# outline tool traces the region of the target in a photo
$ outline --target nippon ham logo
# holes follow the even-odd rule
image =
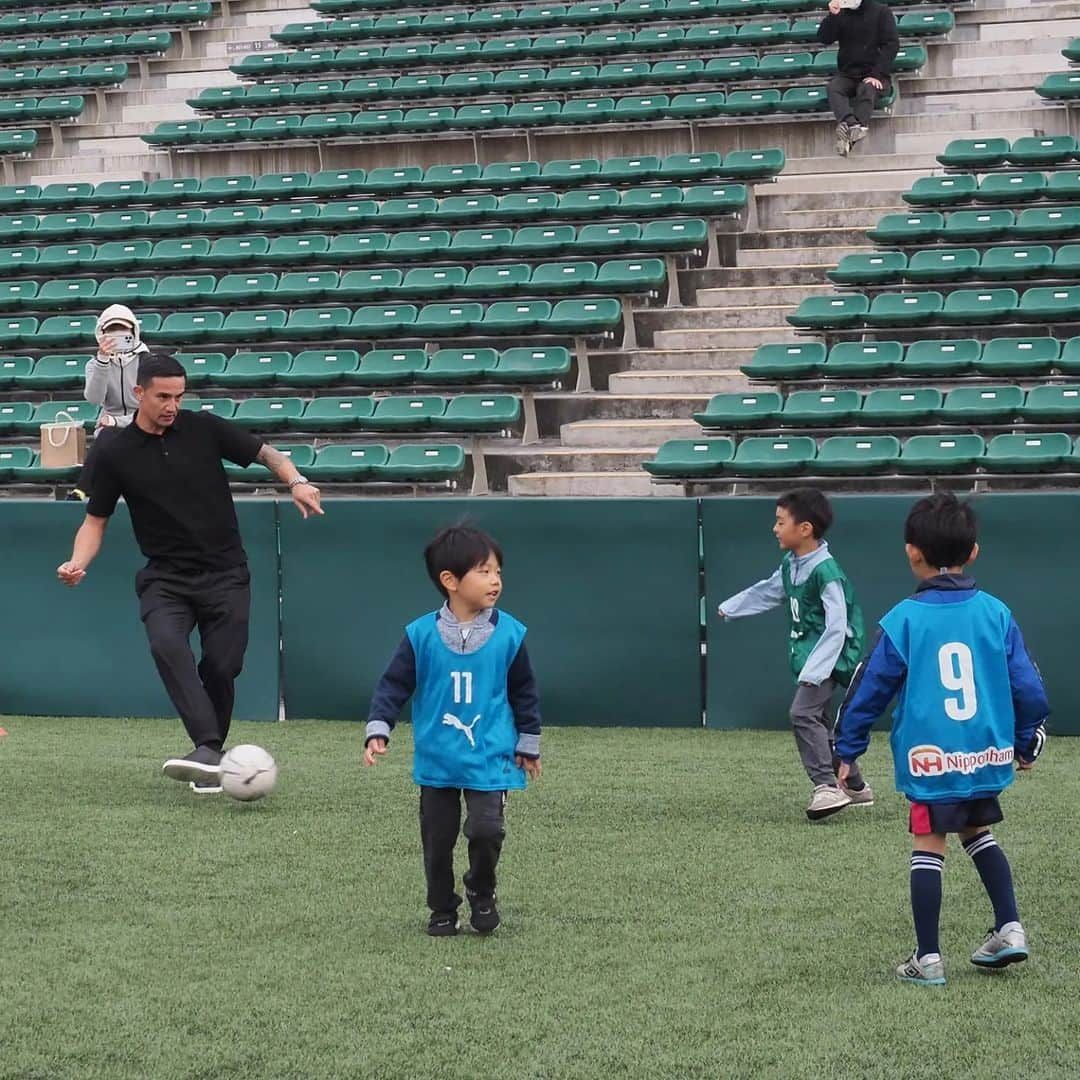
[[[911,749],[908,755],[909,771],[913,777],[928,776],[939,776],[949,772],[957,772],[968,775],[983,767],[1010,765],[1015,757],[1013,747],[989,747],[980,751],[968,752],[947,752],[934,745],[921,745]]]

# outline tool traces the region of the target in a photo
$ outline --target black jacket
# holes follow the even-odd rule
[[[886,5],[875,0],[864,0],[857,10],[842,10],[839,15],[827,14],[819,26],[817,37],[823,45],[838,43],[837,70],[839,74],[858,79],[873,76],[883,81],[888,78],[899,46],[898,32],[894,15]]]

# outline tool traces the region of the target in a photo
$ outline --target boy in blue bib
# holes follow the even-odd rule
[[[470,526],[454,526],[441,531],[424,551],[428,573],[446,601],[441,609],[409,623],[404,637],[374,691],[366,730],[364,761],[369,766],[386,753],[390,733],[405,703],[413,696],[414,780],[420,788],[420,821],[430,918],[427,932],[433,936],[455,935],[460,928],[453,853],[460,829],[462,797],[466,808],[464,832],[468,840],[469,868],[463,879],[471,910],[470,924],[479,933],[491,933],[502,921],[496,906],[495,872],[505,834],[504,810],[507,791],[526,788],[526,777],[540,776],[540,711],[535,679],[524,642],[526,628],[510,615],[494,608],[502,589],[502,551],[491,537]]]
[[[1014,767],[1029,769],[1043,748],[1049,708],[1043,682],[1010,611],[1000,600],[979,590],[964,570],[978,555],[976,519],[972,508],[947,493],[917,501],[905,523],[905,550],[919,585],[914,596],[901,602],[883,617],[875,647],[856,673],[841,710],[836,744],[841,782],[868,745],[872,725],[896,697],[891,738],[897,789],[910,800],[911,860],[910,889],[917,944],[911,958],[895,970],[899,979],[923,985],[942,985],[946,981],[939,949],[939,918],[947,834],[958,833],[979,874],[994,908],[994,928],[970,959],[978,966],[993,970],[1028,958],[1027,937],[1018,916],[1010,866],[988,827],[1003,819],[997,795],[1013,781]]]

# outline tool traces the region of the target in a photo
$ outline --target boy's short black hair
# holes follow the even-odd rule
[[[814,538],[819,539],[824,535],[835,520],[830,502],[823,492],[814,487],[804,487],[791,490],[777,498],[777,507],[788,511],[795,523],[807,522],[811,524]]]
[[[186,371],[181,363],[171,355],[163,354],[147,353],[142,356],[139,361],[136,381],[138,385],[146,389],[154,378],[159,377],[163,378],[182,377],[186,378]]]
[[[971,504],[960,500],[953,493],[939,493],[916,501],[905,520],[904,535],[905,543],[918,548],[928,565],[938,569],[963,565],[968,562],[977,540],[977,519]]]
[[[438,578],[443,571],[449,571],[459,579],[481,564],[490,556],[494,556],[501,568],[503,561],[503,554],[499,545],[491,536],[479,529],[467,524],[457,524],[441,530],[426,547],[424,555],[429,577],[446,599],[450,596]]]

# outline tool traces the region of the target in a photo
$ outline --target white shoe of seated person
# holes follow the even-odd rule
[[[868,136],[869,130],[868,126],[856,124],[850,127],[849,132],[849,144],[852,146]]]

